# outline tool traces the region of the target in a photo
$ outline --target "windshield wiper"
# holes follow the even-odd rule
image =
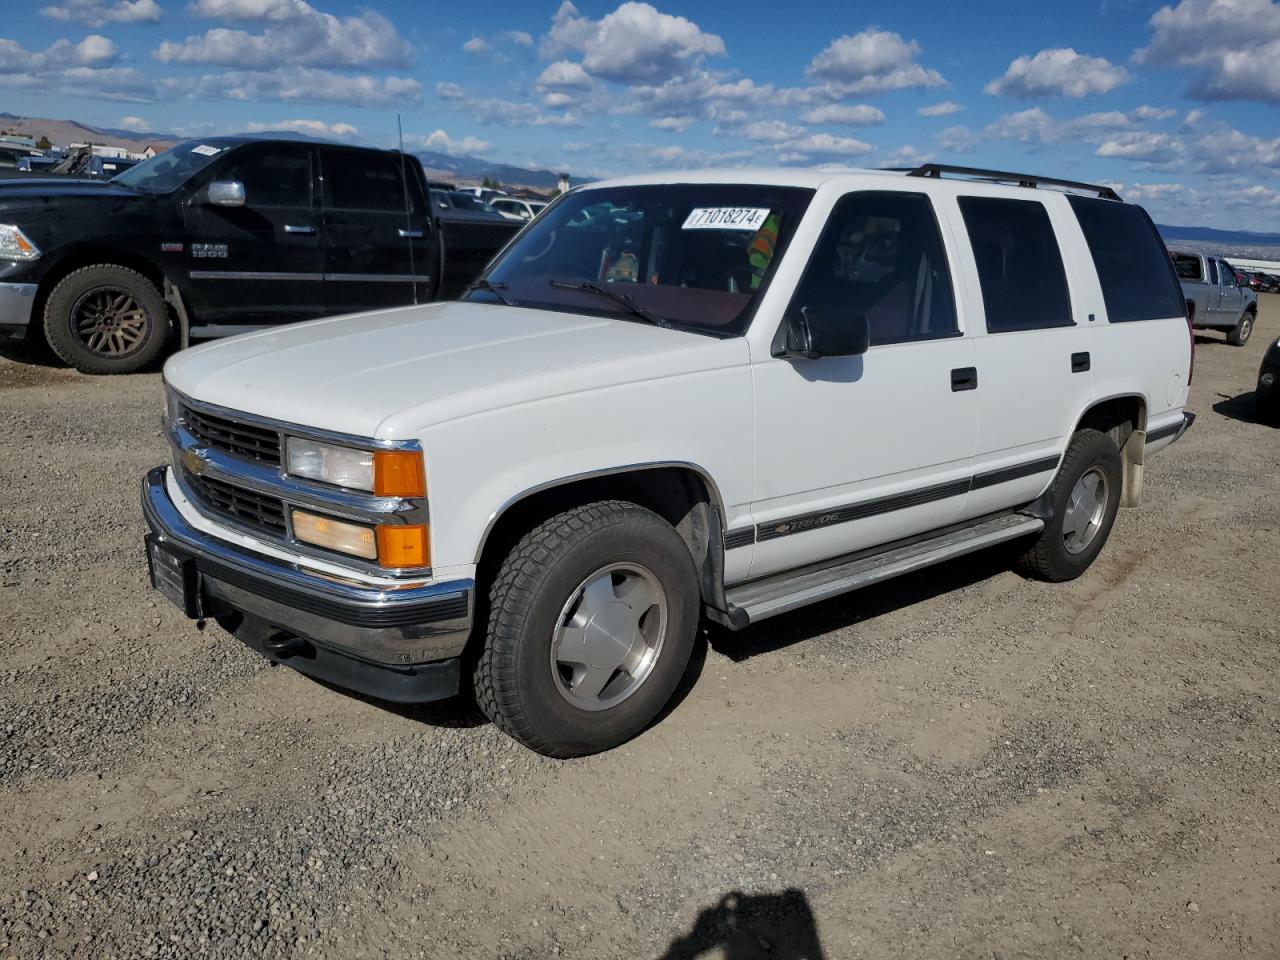
[[[551,287],[589,293],[609,299],[622,306],[632,314],[654,325],[668,329],[674,329],[674,325],[666,319],[636,304],[630,296],[619,291],[615,291],[592,281],[569,281],[553,279],[549,281]]]
[[[517,306],[517,302],[508,297],[503,291],[508,290],[508,283],[493,281],[486,278],[481,278],[468,285],[464,290],[464,294],[479,289],[485,289],[493,292],[504,305]]]

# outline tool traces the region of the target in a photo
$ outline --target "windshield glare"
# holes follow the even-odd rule
[[[225,143],[196,141],[191,141],[178,145],[115,176],[111,181],[141,191],[153,193],[167,193],[177,189],[229,148]]]
[[[584,190],[567,196],[533,221],[485,277],[509,300],[524,306],[637,319],[625,304],[570,286],[599,284],[626,297],[641,310],[683,327],[720,336],[741,335],[748,323],[758,297],[812,197],[812,190],[758,185],[670,184]],[[467,298],[498,303],[497,291],[479,287]]]

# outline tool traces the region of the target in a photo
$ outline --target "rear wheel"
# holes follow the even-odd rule
[[[46,301],[43,321],[46,339],[50,347],[60,359],[84,373],[107,374],[135,372],[147,368],[161,356],[169,340],[172,326],[166,305],[156,286],[140,273],[120,265],[104,264],[79,269],[69,274],[56,285]]]
[[[1052,582],[1061,582],[1078,577],[1090,566],[1106,542],[1118,511],[1122,479],[1122,468],[1119,450],[1110,436],[1092,429],[1082,429],[1074,435],[1061,464],[1052,488],[1053,514],[1038,540],[1022,558],[1022,565],[1032,576]]]
[[[1246,311],[1242,316],[1237,326],[1227,334],[1226,338],[1228,343],[1234,346],[1244,346],[1248,341],[1252,333],[1256,315],[1250,311]]]
[[[475,670],[476,700],[497,727],[534,750],[552,757],[578,756],[611,748],[635,736],[657,717],[672,696],[688,664],[700,615],[700,598],[694,566],[686,544],[669,524],[648,510],[626,501],[603,501],[568,510],[533,528],[510,552],[494,580],[487,636]]]

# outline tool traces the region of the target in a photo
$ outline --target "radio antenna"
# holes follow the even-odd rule
[[[404,147],[404,142],[401,115],[397,112],[397,122],[403,195],[405,215],[405,227],[402,233],[408,245],[410,282],[412,294],[412,305],[418,305],[417,279],[415,265],[414,242],[415,234],[412,221],[412,201],[409,189],[407,163]]]

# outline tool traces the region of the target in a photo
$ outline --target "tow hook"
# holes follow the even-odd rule
[[[310,649],[307,641],[297,636],[281,632],[273,634],[265,640],[264,645],[268,652],[277,659],[286,659],[292,656],[304,654]]]

